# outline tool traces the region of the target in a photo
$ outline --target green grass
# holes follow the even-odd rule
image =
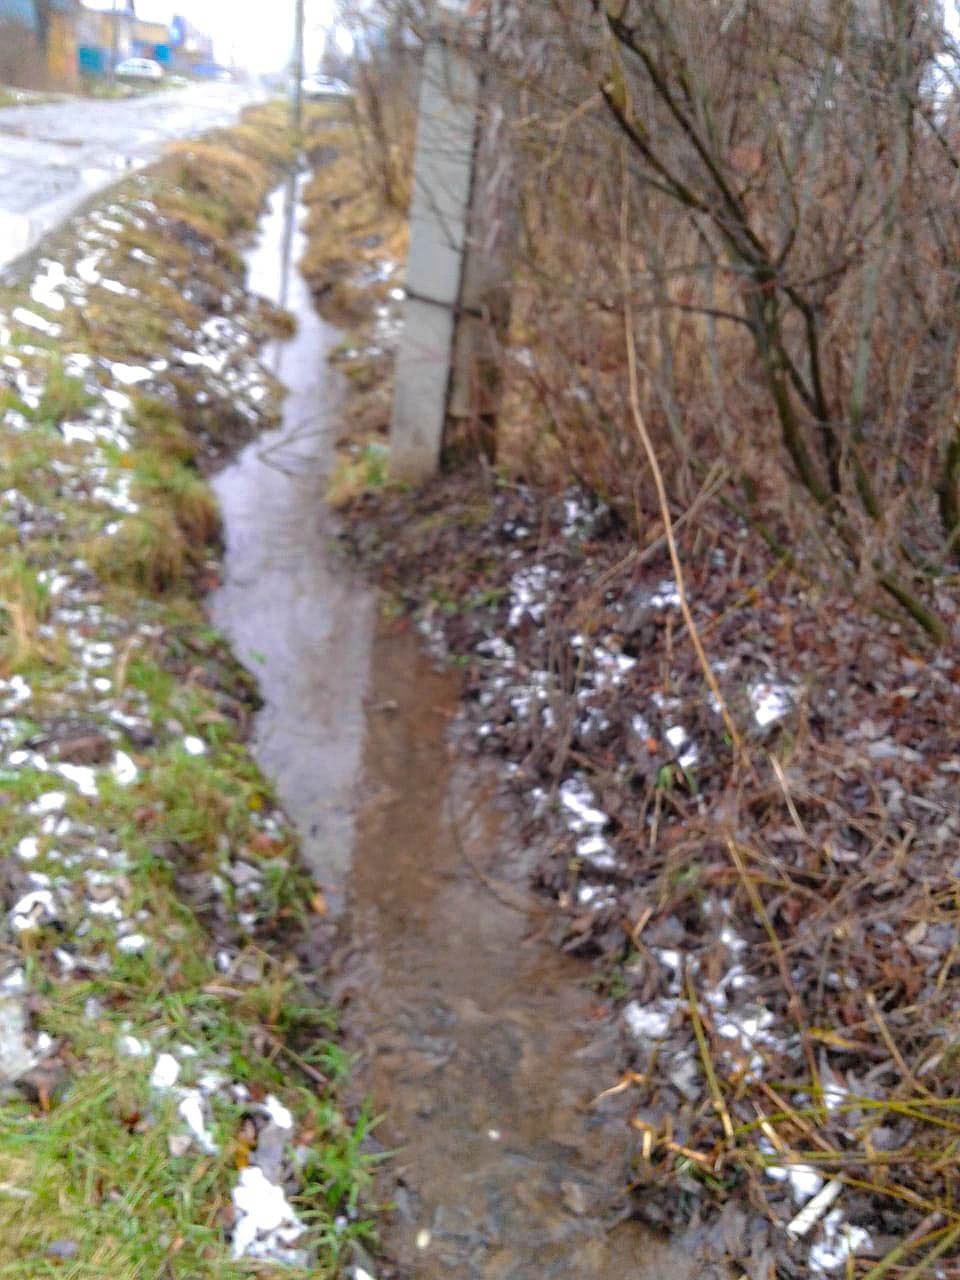
[[[56,95],[21,89],[0,85],[0,107],[23,105],[35,105],[58,100]]]
[[[72,418],[80,416],[95,403],[95,397],[86,391],[83,382],[77,378],[66,375],[61,362],[55,358],[50,365],[40,404],[33,414],[34,420],[39,424],[55,427]]]
[[[327,500],[334,507],[344,505],[362,493],[383,488],[388,482],[389,449],[385,443],[378,441],[368,441],[350,453],[344,451],[338,455],[328,483]]]
[[[291,1086],[291,1063],[277,1056],[271,1047],[293,1030],[328,1034],[329,1019],[320,1011],[298,1005],[296,992],[282,974],[271,975],[232,1006],[205,992],[220,976],[196,959],[196,927],[162,886],[161,904],[169,907],[168,929],[175,941],[151,960],[128,957],[107,982],[79,982],[58,991],[44,1024],[83,1054],[90,1066],[46,1112],[22,1102],[5,1107],[0,1183],[29,1191],[25,1196],[0,1194],[0,1264],[4,1276],[128,1277],[169,1275],[249,1276],[249,1265],[228,1261],[222,1248],[223,1215],[238,1168],[247,1158],[243,1133],[248,1104],[225,1093],[214,1101],[213,1133],[220,1150],[209,1156],[195,1148],[180,1157],[171,1153],[170,1136],[180,1131],[174,1099],[151,1090],[142,1058],[116,1058],[117,1026],[110,1005],[141,1010],[131,1032],[145,1039],[159,1029],[171,1047],[179,1041],[191,1045],[199,1055],[185,1062],[216,1063],[231,1080],[282,1094],[306,1129],[315,1135],[297,1208],[305,1218],[320,1220],[321,1275],[334,1267],[353,1237],[370,1237],[369,1225],[354,1216],[345,1228],[333,1229],[332,1216],[356,1208],[369,1161],[360,1150],[369,1126],[365,1115],[348,1124],[335,1105],[304,1085]],[[73,1241],[78,1252],[68,1269],[44,1258],[51,1242]],[[178,977],[174,991],[169,976],[158,981],[156,965],[160,961]],[[331,1054],[313,1051],[313,1059],[330,1070]],[[100,1017],[89,1017],[91,999],[105,1010]]]

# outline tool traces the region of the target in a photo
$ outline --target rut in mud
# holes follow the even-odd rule
[[[329,549],[334,527],[323,509],[322,490],[336,431],[336,391],[325,358],[338,335],[314,314],[305,286],[291,264],[299,254],[295,185],[275,194],[250,263],[250,286],[283,301],[298,317],[298,335],[267,350],[267,360],[289,389],[282,429],[248,447],[217,481],[227,540],[225,583],[212,602],[212,615],[259,678],[265,703],[256,727],[256,754],[301,833],[304,852],[341,925],[340,976],[346,1033],[358,1057],[358,1088],[384,1118],[379,1140],[395,1151],[384,1188],[396,1206],[383,1232],[388,1257],[378,1273],[507,1280],[523,1277],[682,1277],[695,1269],[623,1215],[622,1189],[630,1144],[622,1097],[590,1103],[612,1080],[616,1028],[590,998],[585,969],[556,950],[545,936],[548,917],[527,893],[524,851],[486,780],[452,761],[447,731],[456,706],[456,681],[430,667],[409,631],[374,619],[373,601]]]

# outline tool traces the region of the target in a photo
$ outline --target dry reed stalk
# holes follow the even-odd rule
[[[628,204],[626,174],[626,151],[622,151],[623,184],[621,206],[621,241],[624,284],[624,325],[628,363],[629,401],[635,427],[642,443],[655,483],[661,515],[682,614],[706,681],[718,705],[737,758],[742,760],[751,776],[755,774],[740,735],[706,655],[688,602],[684,575],[680,562],[664,480],[655,449],[647,429],[640,402],[636,351],[630,302],[630,269],[628,249]]]
[[[701,1059],[714,1107],[720,1118],[728,1144],[733,1142],[734,1134],[733,1126],[713,1064],[700,1016],[696,995],[689,970],[686,974],[686,982],[689,1012]]]
[[[927,1097],[932,1097],[931,1093],[916,1079],[904,1060],[883,1018],[875,997],[873,991],[868,991],[865,996],[867,1006],[885,1044],[900,1071],[903,1078],[919,1093]]]
[[[739,849],[733,839],[728,836],[725,842],[753,908],[760,920],[776,958],[782,982],[787,995],[790,1009],[800,1034],[815,1096],[822,1097],[822,1089],[800,1000],[781,943],[754,881],[748,873]]]

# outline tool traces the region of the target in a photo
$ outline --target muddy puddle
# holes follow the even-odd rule
[[[254,752],[298,830],[304,855],[335,909],[349,859],[352,840],[353,793],[364,729],[363,702],[373,618],[373,601],[365,586],[329,553],[335,532],[322,498],[335,440],[339,382],[326,357],[341,335],[315,313],[307,286],[295,266],[304,249],[298,183],[290,181],[272,195],[256,246],[247,255],[249,288],[285,307],[298,318],[294,337],[269,343],[261,359],[288,389],[280,428],[255,440],[213,481],[223,515],[227,546],[223,584],[209,602],[213,621],[227,634],[238,657],[257,676],[264,705],[256,720]]]
[[[526,889],[529,859],[506,814],[498,808],[492,781],[453,761],[448,730],[458,697],[455,677],[433,670],[414,636],[381,625],[374,642],[363,788],[348,895],[349,953],[344,965],[350,999],[346,1021],[359,1062],[361,1078],[384,1118],[377,1136],[398,1155],[389,1168],[395,1209],[386,1238],[402,1276],[467,1280],[532,1280],[536,1277],[670,1280],[695,1274],[636,1223],[619,1221],[626,1206],[620,1194],[631,1149],[624,1095],[590,1105],[611,1082],[617,1057],[616,1028],[585,986],[590,970],[558,951],[546,938],[551,918]]]
[[[550,917],[526,889],[526,854],[489,781],[455,759],[448,731],[458,703],[455,676],[433,669],[408,626],[375,620],[373,602],[329,548],[333,528],[321,497],[336,423],[337,388],[324,359],[338,335],[315,316],[304,283],[290,265],[299,255],[295,188],[276,194],[250,262],[250,285],[286,303],[299,319],[297,337],[268,349],[266,358],[290,390],[281,430],[252,444],[216,482],[226,522],[226,570],[211,610],[244,661],[258,674],[265,703],[256,724],[256,755],[302,834],[304,851],[341,922],[337,980],[349,1048],[357,1055],[356,1085],[383,1119],[376,1136],[395,1156],[385,1167],[383,1192],[394,1205],[382,1233],[389,1262],[363,1265],[378,1276],[467,1280],[581,1279],[680,1280],[697,1270],[624,1215],[623,1187],[631,1148],[624,1095],[591,1105],[616,1071],[616,1028],[588,990],[589,969],[556,950],[548,939]]]

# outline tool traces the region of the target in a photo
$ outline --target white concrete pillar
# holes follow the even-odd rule
[[[397,356],[394,405],[390,439],[390,474],[396,480],[418,482],[430,476],[437,469],[442,443],[470,200],[477,124],[478,79],[473,65],[438,38],[427,46],[424,58],[410,217],[410,233],[404,325]]]

